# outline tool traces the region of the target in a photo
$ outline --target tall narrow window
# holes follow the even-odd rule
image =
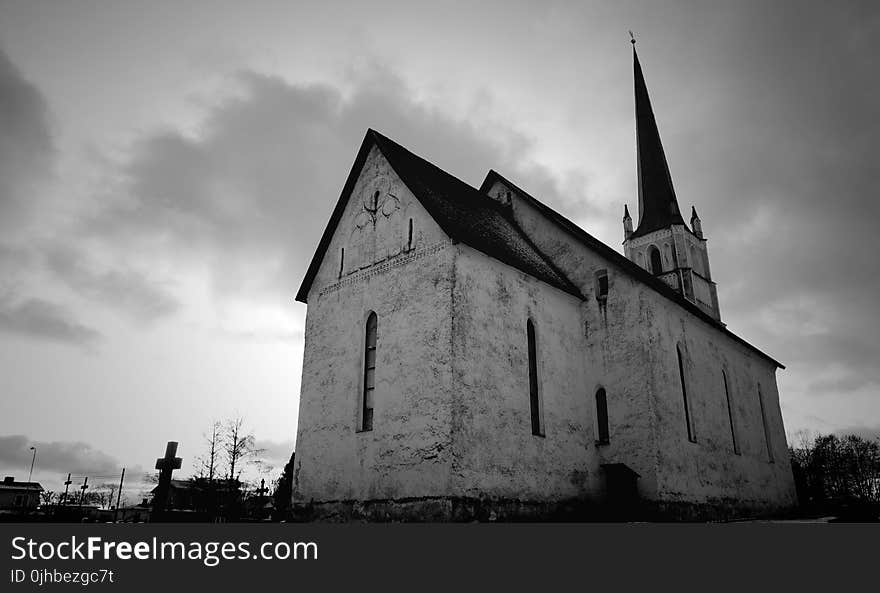
[[[601,302],[606,302],[609,290],[609,286],[607,270],[603,269],[595,272],[595,279],[596,285],[595,287],[597,300]]]
[[[344,248],[345,247],[341,248],[340,257],[340,265],[339,267],[338,278],[341,278],[342,275],[344,270],[345,250]]]
[[[527,327],[528,353],[530,405],[532,430],[533,435],[543,436],[543,428],[542,424],[538,388],[538,375],[537,364],[536,341],[534,325],[531,320],[527,320]]]
[[[598,432],[598,436],[597,445],[601,445],[608,444],[610,441],[606,392],[604,388],[599,388],[595,394]]]
[[[688,440],[692,442],[696,442],[696,438],[694,433],[688,399],[684,363],[681,347],[677,346],[678,363],[683,401],[685,416]]]
[[[374,393],[375,387],[376,350],[377,340],[377,318],[375,313],[370,313],[366,325],[365,356],[362,407],[362,422],[361,429],[364,431],[372,430],[373,426]]]
[[[736,455],[739,455],[740,453],[732,407],[729,390],[729,387],[726,372],[722,370],[723,385],[727,404],[728,414],[731,434],[733,450]]]
[[[658,248],[652,245],[649,249],[649,255],[651,270],[652,274],[658,274],[662,273],[663,269],[661,254]]]
[[[768,457],[768,461],[772,463],[774,462],[774,458],[767,415],[765,409],[764,400],[761,388],[759,383],[758,388],[758,396],[766,445]]]
[[[408,232],[408,236],[407,251],[411,250],[413,245],[413,220],[411,217],[409,220]]]

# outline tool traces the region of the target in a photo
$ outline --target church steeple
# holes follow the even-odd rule
[[[639,222],[633,237],[637,237],[674,224],[684,224],[677,201],[668,165],[638,57],[633,38],[634,86],[637,142],[639,213]]]
[[[693,208],[690,229],[686,224],[680,211],[657,125],[633,39],[633,54],[639,209],[639,221],[636,229],[632,232],[632,221],[625,206],[624,227],[624,249],[626,257],[648,271],[705,312],[720,322],[720,315],[715,284],[710,275],[707,247],[700,220]]]

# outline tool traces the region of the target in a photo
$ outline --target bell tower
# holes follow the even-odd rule
[[[720,314],[715,283],[711,280],[706,243],[700,219],[693,207],[690,228],[685,222],[680,211],[666,158],[633,39],[633,51],[638,183],[638,224],[634,232],[627,206],[624,217],[624,250],[626,257],[655,276],[720,323]]]

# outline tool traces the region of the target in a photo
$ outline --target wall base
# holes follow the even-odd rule
[[[291,519],[297,522],[484,522],[634,522],[649,521],[723,521],[788,516],[789,509],[768,505],[758,506],[747,506],[727,501],[700,503],[641,500],[625,505],[582,499],[570,499],[559,501],[535,501],[493,498],[457,497],[420,497],[404,499],[315,501],[308,503],[294,502]]]

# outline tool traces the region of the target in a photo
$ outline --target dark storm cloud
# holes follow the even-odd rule
[[[138,320],[150,320],[173,313],[178,304],[159,284],[142,273],[127,266],[119,268],[98,266],[77,246],[84,239],[60,228],[51,243],[31,236],[16,236],[15,230],[38,222],[46,216],[44,210],[52,179],[55,151],[49,125],[49,111],[47,102],[38,88],[27,80],[0,48],[0,229],[6,242],[0,245],[0,286],[8,293],[33,292],[35,287],[27,285],[29,275],[38,271],[46,272],[81,295],[103,306],[122,311]],[[99,334],[75,319],[69,309],[40,297],[23,297],[15,304],[8,298],[0,300],[0,330],[68,342],[94,342]]]
[[[49,126],[47,105],[42,95],[34,85],[27,81],[0,47],[0,230],[11,230],[30,210],[35,185],[51,174],[55,151]]]
[[[12,302],[4,297],[0,302],[0,332],[12,333],[67,343],[91,345],[102,337],[98,331],[82,324],[73,317],[69,310],[62,306],[39,298],[30,298],[20,302]]]
[[[96,269],[88,264],[87,257],[82,253],[69,247],[64,249],[56,246],[46,250],[46,261],[48,269],[78,293],[104,306],[120,310],[141,321],[151,321],[174,313],[179,307],[178,302],[154,280],[149,280],[142,272],[129,268],[120,270],[114,269]]]
[[[54,441],[48,442],[31,441],[24,435],[0,435],[0,466],[8,470],[29,470],[33,452],[29,448],[34,445],[37,450],[36,467],[41,471],[56,471],[60,473],[68,472],[77,475],[113,475],[119,472],[121,464],[117,459],[83,442]]]
[[[349,99],[337,89],[328,85],[293,86],[282,80],[250,71],[237,73],[236,81],[244,90],[243,95],[224,101],[207,115],[196,138],[169,130],[153,134],[137,142],[126,170],[128,195],[108,203],[102,214],[91,222],[90,231],[118,243],[132,239],[172,248],[177,254],[188,254],[212,266],[215,287],[220,292],[244,292],[269,294],[279,301],[287,301],[298,285],[334,204],[367,127],[375,127],[472,184],[479,184],[490,166],[510,171],[559,200],[564,192],[541,167],[521,165],[532,145],[528,139],[506,129],[493,134],[415,103],[412,94],[398,78],[377,67],[359,81]]]
[[[876,3],[818,4],[781,2],[739,7],[728,5],[696,33],[706,53],[680,52],[695,67],[673,87],[656,75],[665,61],[656,41],[640,53],[670,161],[683,211],[696,203],[707,237],[713,274],[722,294],[721,312],[729,320],[734,317],[754,342],[789,365],[790,370],[806,380],[812,393],[844,393],[880,383],[880,318],[875,311],[880,292],[880,264],[877,226],[880,222],[880,201],[877,197],[877,140],[880,136],[880,88],[873,73],[880,50],[880,10]],[[679,64],[665,65],[666,70],[681,68]]]

